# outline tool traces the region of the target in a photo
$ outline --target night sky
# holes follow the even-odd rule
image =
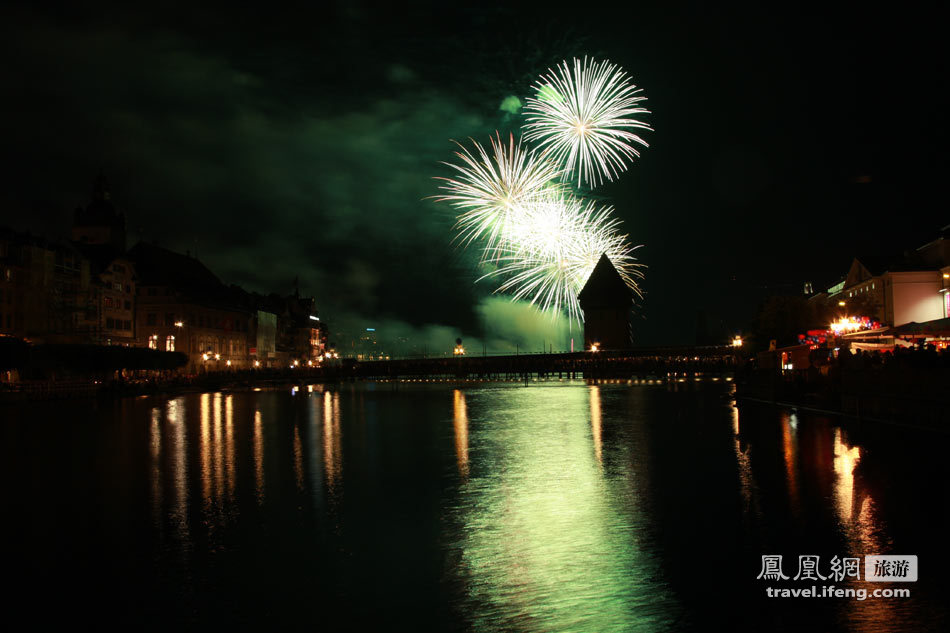
[[[660,12],[635,6],[601,12],[592,4],[499,7],[453,3],[377,6],[346,0],[285,11],[272,3],[206,5],[60,7],[40,9],[27,5],[2,9],[4,186],[0,224],[59,238],[68,235],[73,208],[89,201],[93,179],[103,169],[118,207],[127,213],[131,244],[140,239],[197,255],[222,279],[256,291],[291,293],[295,277],[335,330],[377,326],[420,339],[453,335],[534,345],[549,321],[491,296],[491,284],[477,283],[476,254],[452,245],[453,211],[431,200],[453,150],[450,139],[486,139],[495,130],[517,133],[522,118],[499,107],[511,94],[523,101],[537,75],[563,59],[586,54],[620,63],[649,98],[650,146],[625,175],[595,192],[613,203],[647,271],[635,329],[637,344],[692,343],[700,311],[712,330],[741,331],[764,295],[799,291],[805,280],[828,285],[845,273],[854,254],[902,251],[934,238],[950,218],[946,205],[947,101],[946,12],[900,5],[878,13],[869,3],[832,14],[825,8],[766,13],[724,9],[716,3],[698,11]]]

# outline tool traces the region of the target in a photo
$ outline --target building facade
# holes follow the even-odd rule
[[[246,306],[241,292],[227,287],[196,258],[179,254],[159,246],[140,242],[128,252],[138,274],[137,295],[135,305],[135,344],[159,350],[184,352],[189,356],[188,371],[195,372],[253,367],[249,342],[255,313]]]
[[[950,316],[950,238],[950,225],[942,229],[940,237],[916,249],[892,257],[859,256],[854,259],[844,279],[839,283],[811,297],[809,301],[829,307],[820,313],[836,313],[840,316],[869,317],[886,326],[900,326],[913,322],[922,323]]]

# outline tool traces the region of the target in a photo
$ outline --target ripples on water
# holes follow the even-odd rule
[[[14,576],[21,580],[14,604],[57,596],[53,618],[160,624],[334,626],[338,629],[426,628],[481,631],[655,631],[711,628],[801,630],[915,630],[946,625],[944,554],[946,491],[939,461],[942,439],[899,430],[837,425],[837,420],[769,409],[736,409],[727,384],[591,385],[576,382],[515,385],[356,385],[129,399],[105,403],[47,403],[3,411],[3,463],[9,492],[5,528]],[[860,556],[879,553],[918,554],[922,572],[909,600],[768,600],[758,576],[762,554],[783,554],[786,574],[795,574],[798,555]]]

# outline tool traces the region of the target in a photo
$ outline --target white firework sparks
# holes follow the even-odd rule
[[[524,299],[555,314],[565,311],[573,322],[583,320],[578,295],[602,255],[606,254],[633,292],[640,294],[636,280],[642,277],[641,264],[637,263],[630,246],[625,235],[618,233],[619,221],[611,217],[613,208],[599,206],[593,202],[585,202],[571,196],[556,194],[523,207],[491,254],[500,267],[484,277],[501,277],[505,280],[496,291],[511,293],[514,299]]]
[[[521,208],[542,196],[545,191],[559,187],[557,182],[561,176],[561,170],[555,163],[522,146],[521,140],[516,141],[511,134],[508,144],[503,143],[497,133],[491,140],[491,157],[484,147],[474,140],[475,154],[457,142],[461,151],[455,152],[462,164],[444,163],[459,172],[457,178],[438,178],[446,183],[439,188],[447,192],[435,200],[449,202],[460,211],[455,228],[462,243],[466,245],[478,238],[486,239],[486,255],[492,251],[514,216],[520,213]]]
[[[607,61],[596,62],[585,57],[583,61],[574,58],[573,71],[565,60],[554,70],[549,69],[535,85],[537,95],[526,100],[525,141],[538,141],[539,147],[556,162],[564,165],[565,172],[574,180],[574,171],[579,187],[583,182],[592,187],[601,184],[605,178],[611,181],[626,169],[626,162],[640,156],[633,144],[649,145],[644,139],[632,130],[653,130],[637,117],[650,112],[638,104],[646,99],[619,67]]]

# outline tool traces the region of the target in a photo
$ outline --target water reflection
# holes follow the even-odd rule
[[[200,467],[202,487],[202,499],[206,502],[211,499],[212,473],[212,467],[211,452],[212,448],[210,418],[211,416],[211,406],[210,408],[211,395],[207,393],[200,394]]]
[[[189,536],[188,511],[188,462],[187,448],[186,421],[184,415],[184,406],[182,397],[167,403],[166,415],[171,436],[172,464],[171,471],[172,475],[174,496],[172,508],[172,516],[175,521],[180,538],[186,540]]]
[[[798,447],[798,420],[795,413],[784,413],[782,421],[782,444],[786,475],[786,481],[790,506],[795,515],[800,515],[801,505],[799,494]]]
[[[602,423],[602,415],[600,397],[600,387],[592,384],[589,388],[589,400],[591,427],[592,436],[595,455],[598,464],[602,465],[602,441],[601,437]]]
[[[861,558],[872,554],[911,553],[917,544],[896,546],[890,523],[896,519],[904,523],[905,528],[924,535],[930,529],[925,522],[918,523],[903,516],[885,516],[880,507],[885,487],[875,487],[868,482],[866,472],[882,474],[888,486],[893,485],[892,472],[900,469],[905,477],[916,457],[895,458],[889,447],[891,439],[908,437],[906,431],[874,429],[887,438],[876,454],[848,438],[855,427],[817,415],[805,417],[793,412],[780,415],[778,433],[773,432],[773,416],[751,408],[749,423],[743,426],[742,437],[747,449],[736,453],[743,489],[746,480],[762,482],[771,489],[774,464],[771,457],[776,449],[781,456],[781,472],[788,494],[784,507],[766,496],[762,512],[776,520],[795,518],[794,529],[781,533],[785,550],[797,547],[796,555],[822,551],[822,565],[829,566],[832,556]],[[842,600],[824,605],[850,631],[915,630],[923,616],[917,594],[927,590],[926,585],[915,585],[909,599]],[[862,566],[860,580],[850,579],[827,583],[870,590],[880,587],[866,583]],[[891,498],[891,505],[915,513],[912,502]],[[918,495],[915,489],[904,489],[897,497]],[[932,614],[934,622],[947,618],[944,610]],[[762,531],[750,534],[751,538],[767,542]],[[915,442],[916,450],[922,450],[922,444]]]
[[[324,470],[327,482],[327,488],[331,495],[336,494],[342,470],[341,423],[339,393],[326,391],[323,395],[323,425],[324,447]]]
[[[919,494],[893,475],[886,451],[875,452],[857,430],[814,415],[738,409],[727,399],[696,400],[692,383],[671,391],[624,385],[434,388],[406,392],[362,387],[270,392],[199,394],[135,405],[133,433],[121,438],[124,454],[142,456],[127,473],[142,522],[152,526],[135,565],[143,569],[161,568],[169,581],[154,591],[163,604],[175,603],[181,591],[207,592],[227,608],[253,610],[258,594],[272,602],[307,595],[357,618],[362,602],[425,600],[452,613],[448,628],[479,631],[628,631],[682,628],[684,610],[696,622],[731,605],[709,597],[710,579],[684,580],[698,564],[720,570],[714,585],[727,587],[743,600],[736,629],[778,608],[755,601],[761,587],[740,561],[774,551],[793,556],[821,551],[823,558],[905,551],[933,560],[939,539],[926,551],[910,552],[907,525],[931,509],[906,503],[911,519],[895,514],[893,497]],[[915,602],[825,602],[816,626],[839,630],[886,630],[893,621],[915,621]],[[230,595],[251,578],[268,578],[268,586]],[[792,629],[784,615],[767,621],[780,629]],[[111,456],[91,438],[85,451]],[[446,427],[449,393],[452,403],[452,435]],[[893,523],[904,524],[904,540]]]
[[[163,498],[162,491],[161,439],[162,435],[161,424],[162,420],[161,411],[158,407],[153,407],[151,411],[150,436],[150,453],[152,460],[151,475],[150,480],[153,523],[161,529],[164,512],[162,505]]]
[[[254,411],[253,452],[256,497],[259,504],[263,503],[264,497],[264,472],[262,420],[262,415],[259,408]]]
[[[842,555],[862,556],[883,551],[889,541],[886,528],[876,513],[873,495],[858,475],[863,459],[861,447],[848,443],[846,430],[824,418],[817,417],[802,421],[797,412],[781,412],[779,424],[779,442],[788,501],[787,512],[805,523],[819,500],[828,499],[832,501],[827,510],[831,511],[838,527],[838,533],[845,537],[847,549]],[[739,434],[736,441],[736,455],[743,495],[747,496],[746,489],[756,491],[756,468],[767,478],[770,465],[768,457],[771,425],[756,419],[750,422],[750,430],[754,425],[756,430]],[[739,433],[739,411],[734,414],[734,430]]]
[[[468,420],[466,406],[465,395],[460,389],[455,389],[453,393],[453,424],[455,440],[455,448],[457,465],[460,476],[463,480],[467,480],[469,473],[469,457]]]
[[[633,516],[613,498],[612,483],[605,480],[591,428],[581,422],[592,416],[599,443],[601,405],[599,391],[539,389],[507,392],[493,399],[481,398],[477,402],[491,408],[480,418],[491,422],[474,430],[472,441],[491,448],[479,459],[487,473],[463,489],[456,518],[464,527],[460,544],[462,574],[467,580],[467,602],[475,630],[497,630],[500,622],[526,631],[582,630],[595,631],[628,631],[655,627],[664,607],[649,578],[651,573],[638,548],[638,516]]]
[[[189,469],[188,444],[184,404],[182,398],[166,401],[164,407],[152,407],[149,430],[150,466],[150,489],[153,523],[162,535],[169,526],[178,541],[187,541],[190,536],[188,509],[188,477]]]
[[[236,482],[236,468],[234,434],[233,409],[233,395],[229,394],[224,398],[225,418],[225,436],[226,438],[224,446],[225,451],[224,464],[226,471],[226,487],[229,500],[233,502]]]
[[[837,427],[834,431],[834,459],[833,466],[836,477],[834,500],[843,532],[847,539],[848,548],[851,555],[860,555],[887,551],[889,539],[886,531],[882,529],[882,520],[878,515],[876,505],[868,488],[856,474],[862,459],[861,449],[857,446],[851,446],[847,443],[845,431]]]
[[[211,494],[205,501],[210,505],[219,506],[225,501],[223,497],[225,490],[225,448],[223,440],[223,432],[221,404],[221,393],[215,393],[212,397],[213,439],[210,452],[212,459],[210,464],[213,474],[213,486]]]
[[[733,432],[734,452],[738,468],[744,522],[748,524],[752,519],[759,516],[761,511],[758,495],[758,491],[751,465],[749,446],[742,439],[738,406],[732,405],[731,414],[733,426]]]
[[[860,514],[860,508],[864,503],[858,504],[858,513],[855,512],[854,487],[854,471],[860,458],[860,449],[856,447],[847,447],[842,440],[842,431],[837,427],[834,431],[834,469],[837,479],[837,483],[835,487],[836,503],[840,518],[843,523],[850,523],[854,521],[856,514]]]
[[[293,461],[296,485],[299,491],[304,491],[304,485],[303,448],[300,433],[300,427],[295,424],[293,429],[294,433],[293,446]]]

